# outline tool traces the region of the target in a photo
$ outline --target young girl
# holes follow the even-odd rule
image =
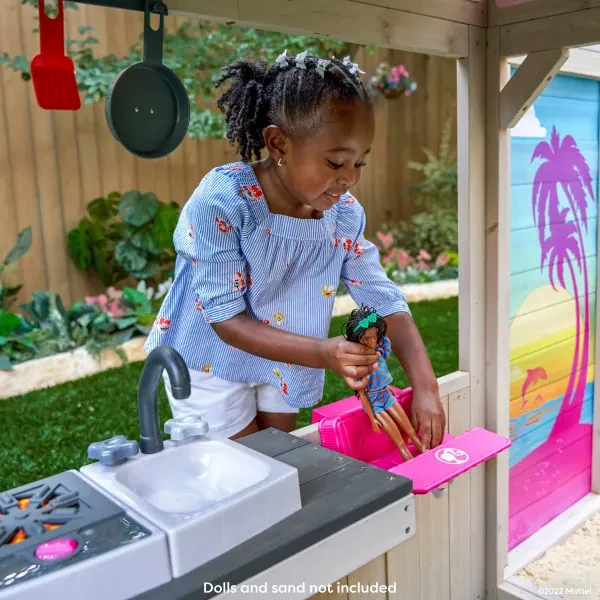
[[[291,57],[285,52],[272,64],[242,58],[225,69],[216,86],[230,79],[232,84],[216,103],[226,115],[227,139],[237,145],[242,161],[214,168],[206,175],[183,208],[174,236],[177,255],[174,279],[145,346],[147,353],[160,344],[171,346],[181,354],[191,372],[192,394],[187,400],[173,399],[166,374],[165,386],[174,416],[197,414],[208,421],[211,433],[234,439],[267,427],[293,431],[299,407],[313,407],[320,402],[326,368],[338,373],[352,389],[363,389],[380,356],[376,351],[340,337],[327,339],[336,290],[341,278],[356,303],[372,305],[386,320],[392,347],[406,371],[414,391],[412,422],[420,427],[425,449],[440,443],[446,420],[439,398],[436,378],[404,296],[381,269],[377,248],[364,238],[365,212],[348,190],[358,181],[374,136],[374,112],[360,79],[358,66],[349,60],[322,59],[302,53]]]

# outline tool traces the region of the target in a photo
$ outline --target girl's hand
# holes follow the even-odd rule
[[[377,352],[361,344],[347,341],[341,336],[321,341],[320,352],[326,367],[330,369],[342,377],[350,388],[354,390],[365,389],[370,375],[376,367],[380,356]]]
[[[426,391],[417,389],[413,391],[413,397],[411,410],[412,414],[411,420],[415,431],[421,430],[421,434],[424,450],[432,449],[438,446],[443,440],[446,424],[446,418],[441,400],[437,391]]]

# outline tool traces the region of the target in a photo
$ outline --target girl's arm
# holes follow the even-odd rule
[[[395,284],[387,276],[381,265],[379,251],[373,243],[364,238],[366,219],[364,210],[357,201],[341,208],[344,212],[343,224],[354,240],[354,250],[358,246],[360,251],[348,252],[342,268],[342,279],[347,286],[349,293],[358,305],[364,304],[374,307],[386,320],[392,348],[405,370],[413,389],[413,397],[411,413],[413,426],[416,431],[421,430],[424,448],[436,447],[442,441],[445,428],[446,418],[440,401],[437,380],[421,337],[412,318],[405,296]]]
[[[413,391],[412,412],[412,423],[417,432],[420,427],[424,449],[434,448],[442,442],[446,425],[446,417],[439,396],[438,383],[424,344],[419,332],[410,314],[404,313],[395,313],[385,317],[393,352],[394,352],[405,370]]]

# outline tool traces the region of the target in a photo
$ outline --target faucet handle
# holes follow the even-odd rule
[[[208,423],[197,416],[185,416],[172,419],[166,421],[164,431],[175,441],[180,441],[191,437],[203,435],[207,433],[209,428]]]
[[[139,447],[138,442],[132,440],[128,440],[122,435],[117,435],[107,440],[91,443],[88,447],[88,458],[99,461],[102,464],[108,466],[114,466],[126,461],[127,458],[136,456],[139,451]]]

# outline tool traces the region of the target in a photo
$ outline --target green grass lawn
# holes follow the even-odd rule
[[[76,469],[90,462],[87,458],[88,444],[120,434],[136,440],[139,435],[137,416],[137,386],[144,362],[138,362],[72,382],[29,393],[20,397],[0,401],[0,421],[3,425],[3,434],[0,444],[0,492],[69,469]],[[426,345],[436,373],[438,377],[458,369],[458,298],[445,300],[416,303],[411,308]],[[341,378],[332,372],[327,372],[323,403],[329,403],[348,396],[351,392]],[[407,385],[407,379],[396,358],[392,357],[389,362],[395,385],[402,387]],[[160,422],[164,423],[171,415],[164,390],[161,385],[159,397]],[[333,318],[330,336],[339,335],[344,317]],[[309,424],[311,411],[306,408],[299,413],[298,427]]]

